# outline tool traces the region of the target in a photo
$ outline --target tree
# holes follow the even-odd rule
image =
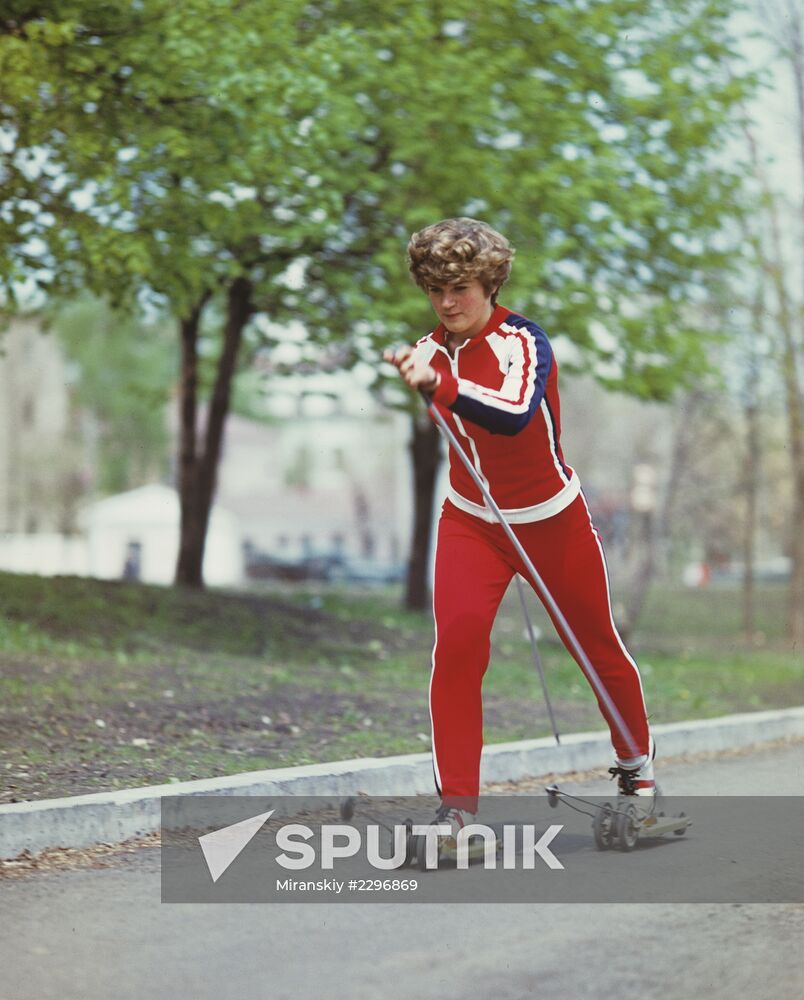
[[[758,232],[751,241],[758,270],[756,295],[766,301],[765,284],[773,293],[774,303],[765,307],[775,329],[776,355],[787,417],[789,462],[792,479],[792,506],[788,545],[791,562],[791,578],[789,598],[788,637],[793,644],[804,642],[804,399],[802,395],[800,368],[804,342],[801,334],[800,305],[797,314],[796,303],[789,284],[789,258],[785,250],[782,234],[782,199],[773,189],[761,160],[753,134],[749,128],[746,133],[759,190],[761,212]]]
[[[192,0],[177,6],[165,0],[142,0],[123,9],[100,3],[16,3],[0,25],[0,64],[11,83],[0,109],[0,126],[7,139],[3,161],[7,193],[1,273],[10,293],[15,282],[34,273],[41,286],[62,292],[87,287],[122,304],[147,294],[175,317],[181,356],[178,481],[181,504],[181,536],[176,578],[179,583],[200,586],[205,538],[232,384],[246,325],[257,312],[270,312],[279,300],[294,308],[284,275],[291,262],[338,237],[343,190],[356,182],[349,168],[351,123],[361,111],[338,91],[346,67],[362,55],[347,28],[338,25],[310,36],[301,1],[268,6],[255,0]],[[218,313],[217,357],[203,429],[199,428],[199,357],[205,332],[201,321]]]
[[[686,305],[728,258],[715,236],[738,183],[737,172],[712,159],[727,130],[731,108],[751,84],[724,71],[733,5],[721,0],[574,0],[565,4],[495,0],[478,7],[467,0],[402,1],[392,13],[378,0],[294,0],[273,6],[252,0],[141,0],[121,10],[104,3],[16,1],[0,23],[0,67],[10,82],[0,107],[7,189],[0,271],[8,284],[33,273],[48,287],[83,286],[129,301],[147,292],[175,316],[182,356],[179,482],[182,504],[182,537],[177,580],[197,585],[222,435],[246,325],[258,313],[302,317],[318,337],[343,339],[352,355],[376,356],[388,341],[412,339],[430,326],[429,307],[404,273],[403,247],[410,231],[446,215],[479,214],[511,236],[520,253],[507,299],[575,347],[574,364],[591,369],[601,380],[644,396],[667,396],[702,363],[700,333]],[[211,309],[220,313],[218,360],[203,432],[198,427],[198,347]],[[413,451],[423,471],[436,465],[438,440],[431,430]],[[417,521],[430,524],[433,476],[421,474]],[[294,292],[285,279],[293,261],[304,265],[305,289]],[[421,605],[422,579],[407,591]],[[421,575],[427,558],[411,560]]]
[[[804,395],[801,370],[804,363],[804,299],[800,296],[801,282],[793,276],[804,265],[801,250],[804,233],[804,84],[804,25],[800,9],[788,0],[771,0],[757,4],[757,12],[775,51],[790,71],[798,162],[798,174],[802,200],[797,209],[774,187],[752,130],[747,131],[751,160],[759,187],[762,207],[761,237],[757,245],[758,263],[775,300],[771,313],[779,342],[778,361],[784,389],[792,483],[792,512],[789,536],[791,567],[788,624],[788,639],[797,646],[804,642]],[[785,221],[790,226],[791,231],[785,232]]]
[[[578,2],[562,4],[491,2],[480,6],[459,0],[397,4],[392,25],[379,2],[330,1],[310,5],[321,24],[335,17],[349,23],[377,54],[348,82],[356,102],[367,111],[367,131],[355,137],[371,182],[348,195],[346,209],[351,237],[348,256],[328,247],[308,261],[307,280],[323,291],[318,320],[352,337],[355,353],[376,357],[388,342],[414,340],[432,326],[429,306],[405,274],[404,247],[410,231],[448,215],[475,215],[500,228],[519,249],[513,279],[502,300],[539,319],[577,369],[588,369],[606,384],[646,398],[667,398],[705,365],[704,328],[693,309],[726,268],[730,249],[721,242],[722,223],[734,206],[741,170],[716,159],[733,126],[732,109],[755,85],[748,74],[730,74],[723,61],[734,45],[727,26],[734,6],[723,2]],[[409,604],[426,606],[424,576],[438,438],[433,430],[426,437],[414,416],[415,538],[407,592]]]

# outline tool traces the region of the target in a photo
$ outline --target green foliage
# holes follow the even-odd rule
[[[249,0],[243,2],[142,0],[136,5],[80,4],[32,5],[30,22],[20,13],[12,31],[0,32],[0,69],[12,82],[0,109],[0,126],[14,142],[2,163],[8,178],[10,224],[4,233],[0,270],[7,286],[35,270],[42,281],[63,291],[85,286],[121,301],[144,289],[166,301],[171,311],[181,317],[207,291],[220,289],[239,274],[247,274],[257,285],[257,298],[268,305],[286,267],[311,241],[318,246],[339,208],[343,188],[352,179],[339,169],[348,144],[349,121],[360,113],[340,92],[339,81],[350,58],[356,58],[348,29],[337,26],[302,46],[295,25],[304,5],[292,0],[275,6]]]
[[[734,209],[740,170],[717,155],[730,135],[737,104],[755,84],[739,67],[727,25],[735,6],[724,2],[610,2],[491,2],[481,5],[455,0],[432,5],[398,3],[391,21],[383,4],[336,0],[310,5],[321,23],[337,18],[350,22],[374,54],[348,82],[356,102],[368,112],[368,129],[355,137],[368,174],[349,200],[349,255],[322,252],[307,270],[322,290],[322,321],[346,331],[363,330],[372,351],[391,340],[413,340],[433,324],[428,304],[407,279],[403,251],[409,232],[445,216],[470,214],[498,226],[519,249],[513,275],[501,301],[540,320],[552,335],[567,337],[578,349],[573,360],[608,383],[643,396],[663,398],[704,364],[703,325],[694,308],[727,264],[731,249],[721,243],[722,223]]]
[[[377,355],[382,344],[412,339],[430,327],[429,306],[405,274],[404,247],[410,231],[447,215],[480,215],[509,235],[519,250],[514,275],[502,301],[539,319],[554,337],[564,336],[578,348],[573,361],[609,383],[646,396],[665,397],[704,361],[696,303],[725,267],[732,249],[719,242],[724,219],[733,212],[740,171],[721,155],[737,107],[754,85],[737,61],[729,26],[735,5],[724,0],[492,0],[479,6],[464,0],[401,0],[392,10],[378,0],[183,0],[141,0],[131,4],[16,0],[0,18],[2,170],[5,195],[0,221],[0,278],[8,290],[30,275],[61,291],[86,287],[125,302],[146,291],[178,317],[243,274],[254,284],[254,306],[280,320],[302,318],[318,340],[341,339],[350,346],[343,359]],[[290,287],[286,270],[293,261],[305,262],[306,287]]]

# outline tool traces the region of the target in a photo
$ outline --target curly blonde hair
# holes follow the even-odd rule
[[[485,223],[468,217],[459,217],[440,221],[412,234],[407,249],[409,269],[416,284],[425,291],[433,285],[453,284],[465,280],[478,279],[495,305],[499,290],[509,276],[515,251],[506,238]]]

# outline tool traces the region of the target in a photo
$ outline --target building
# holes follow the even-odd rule
[[[86,509],[82,518],[87,552],[86,575],[102,579],[129,579],[155,584],[169,584],[173,581],[178,553],[180,517],[179,499],[175,489],[161,484],[151,484],[97,501]],[[211,513],[206,542],[203,572],[205,582],[214,586],[234,586],[243,582],[244,575],[241,533],[236,516],[216,504]]]
[[[44,331],[37,317],[14,318],[0,334],[0,533],[20,534],[53,533],[68,535],[75,531],[78,505],[87,473],[78,436],[70,433],[77,416],[71,400],[69,367],[57,339]]]

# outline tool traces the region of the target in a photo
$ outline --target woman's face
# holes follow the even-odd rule
[[[469,338],[481,332],[486,325],[493,311],[490,294],[486,293],[481,282],[477,278],[444,285],[430,285],[427,289],[428,297],[439,319],[450,333]]]

